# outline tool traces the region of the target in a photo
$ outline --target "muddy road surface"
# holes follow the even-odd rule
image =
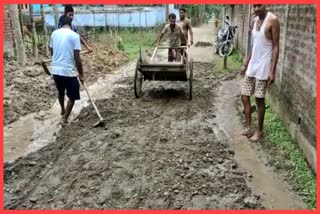
[[[188,101],[188,84],[183,82],[162,83],[152,82],[146,82],[143,96],[139,99],[134,99],[132,75],[116,83],[123,86],[114,90],[112,98],[96,102],[107,125],[103,128],[90,128],[97,119],[94,110],[91,106],[82,110],[78,117],[78,121],[64,128],[59,134],[55,143],[51,144],[24,158],[20,158],[16,162],[5,167],[5,207],[11,209],[173,209],[226,209],[259,208],[258,196],[251,192],[245,181],[246,173],[239,168],[237,163],[233,159],[234,151],[230,150],[226,142],[219,141],[216,136],[218,131],[215,119],[214,101],[216,94],[217,81],[211,76],[212,64],[195,62],[194,67],[195,71],[194,84],[194,100]]]
[[[187,82],[144,82],[142,98],[135,99],[133,89],[134,63],[129,64],[126,68],[113,75],[109,91],[110,95],[95,102],[105,120],[105,127],[91,128],[98,119],[92,106],[84,107],[72,123],[57,132],[56,141],[45,146],[4,166],[4,209],[265,209],[266,207],[262,200],[269,200],[263,194],[262,190],[256,191],[254,185],[249,184],[255,175],[248,167],[242,167],[242,159],[237,156],[239,148],[230,145],[230,137],[222,130],[220,113],[223,109],[220,104],[224,97],[218,97],[223,84],[213,76],[213,46],[196,47],[192,50],[194,61],[193,100],[188,100],[189,86]],[[210,27],[194,29],[196,41],[209,42],[213,36]],[[278,185],[279,191],[284,186]],[[208,35],[202,39],[201,35]]]

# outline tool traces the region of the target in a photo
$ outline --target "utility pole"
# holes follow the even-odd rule
[[[169,14],[169,6],[167,3],[165,6],[165,21],[167,22]]]

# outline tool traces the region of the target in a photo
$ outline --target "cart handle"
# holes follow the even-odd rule
[[[158,49],[158,47],[156,47],[154,51],[152,56],[151,61],[153,60]]]
[[[187,56],[189,56],[189,49],[190,49],[188,45],[187,47]]]
[[[172,47],[168,46],[157,46],[155,49],[151,58],[151,60],[152,62],[154,58],[156,53],[158,50],[159,49],[167,49],[171,48],[182,49],[186,48],[187,50],[187,57],[189,54],[189,46]]]
[[[180,48],[186,48],[189,46],[181,46],[177,47],[163,46],[158,46],[155,48],[160,49],[166,49],[173,48],[180,49],[178,48],[182,49]]]

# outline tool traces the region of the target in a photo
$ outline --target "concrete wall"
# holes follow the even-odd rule
[[[272,109],[277,112],[280,117],[285,123],[293,139],[297,141],[300,146],[303,150],[307,160],[315,171],[316,165],[316,5],[268,5],[267,9],[277,15],[280,21],[280,53],[277,67],[276,80],[275,84],[268,90],[268,97],[271,103]],[[227,6],[225,9],[226,15],[229,15],[233,23],[238,26],[235,44],[242,56],[246,56],[246,48],[248,43],[249,15],[249,5],[235,5],[234,8]]]
[[[165,17],[165,6],[153,7],[144,7],[137,5],[134,7],[119,7],[115,5],[105,5],[102,7],[90,7],[90,10],[83,8],[86,6],[78,7],[74,7],[75,13],[73,24],[77,26],[87,26],[94,27],[92,26],[102,27],[106,26],[115,27],[146,27],[150,28],[163,23],[167,21],[167,17]],[[44,4],[45,18],[46,25],[49,27],[55,27],[56,25],[53,12],[53,7],[48,5],[49,4]],[[35,21],[39,21],[41,17],[40,16],[40,4],[33,4],[33,16]],[[169,4],[169,13],[175,13],[177,17],[177,21],[179,21],[179,14],[178,9],[174,9],[174,4]],[[29,10],[23,10],[24,18],[24,24],[29,25]],[[64,12],[64,6],[59,3],[58,8],[61,16]]]
[[[147,7],[127,8],[121,7],[123,8],[114,8],[114,11],[110,10],[103,12],[102,11],[93,13],[89,11],[85,12],[76,12],[73,22],[74,25],[79,26],[96,26],[101,27],[105,26],[116,27],[153,27],[159,24],[166,22],[167,18],[165,15],[165,7]],[[47,25],[52,27],[55,26],[54,17],[53,13],[49,14],[46,14],[45,19]],[[173,5],[169,5],[169,13],[175,13],[179,19],[179,14],[178,10],[173,8]],[[115,12],[120,9],[124,12]]]
[[[165,17],[165,7],[119,7],[112,5],[108,5],[102,8],[107,11],[101,12],[96,11],[94,14],[90,11],[75,7],[75,16],[73,22],[74,25],[79,26],[93,26],[102,27],[106,26],[115,27],[153,27],[159,24],[161,24],[167,21],[167,17]],[[8,11],[8,7],[6,4],[4,7],[4,52],[7,53],[11,52],[13,45],[11,22]],[[51,6],[45,5],[45,21],[47,26],[52,27],[56,26],[54,19],[53,10]],[[39,20],[40,16],[40,5],[33,5],[34,13],[34,21]],[[169,13],[175,13],[178,21],[179,17],[178,9],[175,9],[173,4],[169,4]],[[59,5],[60,16],[63,14],[64,8],[62,5]],[[28,24],[26,18],[25,21],[26,26]],[[24,12],[28,15],[29,11]],[[117,11],[123,11],[118,13]]]

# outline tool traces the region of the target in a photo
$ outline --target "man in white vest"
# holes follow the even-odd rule
[[[254,19],[254,25],[252,29],[252,37],[251,50],[239,74],[245,75],[241,91],[241,97],[244,108],[246,123],[246,127],[240,134],[247,136],[251,142],[255,142],[259,141],[262,135],[262,131],[265,112],[265,96],[267,87],[274,83],[276,74],[276,70],[279,54],[280,25],[277,17],[272,13],[267,11],[265,5],[257,4],[252,6],[256,16]],[[251,109],[250,98],[253,94],[255,95],[257,108],[258,120],[258,129],[253,133],[251,129]]]

